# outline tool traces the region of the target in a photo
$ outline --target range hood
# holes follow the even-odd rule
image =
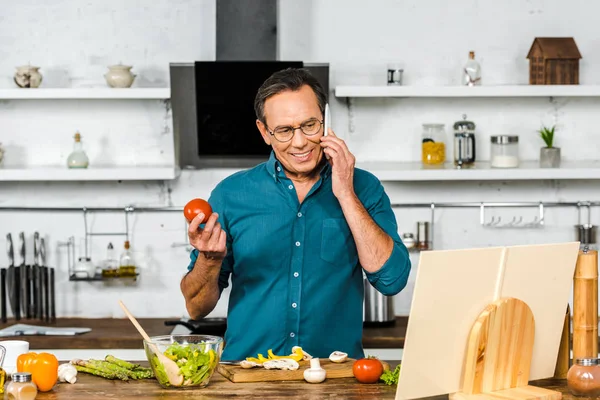
[[[216,0],[216,61],[274,61],[278,59],[277,10],[278,0],[260,0],[256,1],[236,0]]]
[[[290,67],[296,68],[301,67],[308,69],[329,94],[329,65],[325,63],[306,63],[299,60],[278,61],[277,8],[278,0],[241,1],[237,0],[217,0],[216,31],[216,60],[170,64],[171,100],[174,132],[176,164],[183,169],[218,168],[248,168],[266,160],[271,150],[263,141],[256,127],[253,106],[254,97],[259,86],[273,72]]]

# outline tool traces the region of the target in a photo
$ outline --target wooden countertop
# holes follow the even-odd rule
[[[18,323],[34,325],[46,325],[54,327],[85,327],[92,328],[91,332],[74,336],[21,336],[15,338],[27,340],[30,344],[30,349],[143,349],[143,343],[140,335],[128,319],[108,319],[58,318],[55,324],[47,324],[34,320],[22,320],[18,321],[10,320],[5,324],[0,324],[0,329]],[[408,318],[404,317],[397,317],[396,324],[390,327],[365,327],[363,334],[363,348],[403,348]],[[170,334],[174,327],[164,325],[164,321],[170,318],[142,318],[138,320],[150,336]],[[16,337],[5,337],[0,340],[8,340]]]
[[[212,399],[236,397],[270,399],[346,399],[350,400],[359,399],[363,400],[376,399],[395,399],[396,385],[389,386],[383,383],[371,384],[360,384],[353,378],[330,379],[320,384],[310,384],[303,381],[293,381],[246,383],[232,383],[218,373],[214,374],[208,386],[201,389],[188,389],[184,390],[168,389],[162,389],[155,380],[132,381],[126,382],[109,380],[78,372],[78,381],[74,384],[62,383],[58,384],[49,392],[37,394],[36,400],[74,400],[83,399],[88,400],[114,398],[127,400],[172,399],[184,399],[193,398]],[[567,391],[566,380],[548,379],[532,382],[532,385],[559,391],[563,394],[563,400],[587,400],[573,396]],[[429,398],[437,400],[448,400],[448,395]]]

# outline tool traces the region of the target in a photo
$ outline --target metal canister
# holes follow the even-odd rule
[[[467,116],[463,113],[463,120],[455,122],[454,126],[454,163],[457,168],[461,168],[471,166],[475,163],[476,155],[476,151],[475,130],[476,126],[474,122],[466,120]]]
[[[428,250],[430,246],[429,231],[429,227],[430,223],[426,221],[418,221],[417,224],[417,248],[420,250]]]

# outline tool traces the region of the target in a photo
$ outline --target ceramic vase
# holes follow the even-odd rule
[[[25,66],[16,67],[17,70],[14,76],[14,80],[17,85],[22,88],[35,88],[39,87],[42,81],[42,76],[39,71],[40,67],[27,65]]]
[[[123,65],[119,64],[120,65],[108,66],[109,70],[104,76],[106,80],[108,85],[113,88],[129,88],[133,83],[136,77],[136,75],[131,72],[132,66]]]

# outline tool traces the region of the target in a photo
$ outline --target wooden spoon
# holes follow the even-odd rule
[[[151,340],[145,331],[141,326],[133,315],[129,311],[121,300],[119,300],[119,304],[132,323],[147,342],[149,346],[156,355],[164,367],[170,384],[174,386],[180,386],[183,384],[184,378],[180,371],[179,367],[177,366],[176,362],[165,356]]]

